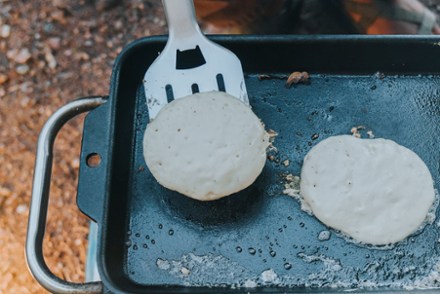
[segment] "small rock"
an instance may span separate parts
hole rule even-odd
[[[27,82],[23,83],[22,83],[18,85],[19,87],[20,92],[24,93],[28,93],[30,88],[30,84]]]
[[[3,74],[0,73],[0,85],[1,85],[8,81],[8,79],[9,79],[7,75]]]
[[[54,25],[51,23],[48,22],[43,25],[43,29],[45,33],[51,33],[54,29]]]
[[[20,65],[16,67],[16,72],[20,75],[24,75],[28,73],[30,69],[28,65],[24,64],[22,65]]]
[[[11,29],[12,28],[8,25],[5,24],[0,27],[0,37],[4,38],[8,38],[10,35]]]
[[[7,53],[7,57],[12,60],[20,64],[25,64],[31,57],[31,55],[28,49],[26,48],[19,49],[21,50],[15,49],[9,50]]]
[[[21,98],[20,104],[22,107],[26,107],[29,106],[30,100],[31,100],[30,98],[26,96],[26,98],[25,96],[22,100]]]
[[[121,20],[117,20],[114,25],[116,29],[120,30],[120,29],[124,28],[122,27],[124,26],[122,21]]]
[[[67,23],[66,18],[63,11],[59,10],[60,11],[53,11],[50,15],[52,19],[53,20],[58,22],[63,25],[66,25]]]
[[[110,9],[116,6],[121,3],[121,0],[97,0],[95,5],[98,11],[102,11]]]
[[[54,56],[49,48],[46,50],[45,51],[45,60],[47,61],[49,68],[53,69],[57,66],[57,62]]]
[[[91,58],[90,57],[86,52],[77,52],[74,57],[76,59],[74,60],[83,61],[87,61]]]
[[[41,60],[37,61],[37,67],[40,69],[42,69],[46,67],[46,62],[44,60]]]
[[[48,39],[48,44],[50,48],[54,50],[58,50],[60,48],[61,44],[61,39],[57,37],[53,37]]]
[[[72,160],[72,164],[71,162],[72,167],[76,169],[80,167],[80,162],[79,158],[75,158]]]
[[[11,190],[7,189],[9,188],[1,187],[0,185],[0,196],[2,197],[6,197],[10,195],[11,194]]]
[[[68,8],[68,2],[64,0],[52,0],[52,5],[56,7],[57,8],[64,9]]]
[[[18,54],[15,58],[15,61],[18,63],[23,64],[27,62],[31,57],[31,54],[28,49],[24,48],[25,49],[21,49]]]
[[[28,208],[29,207],[25,204],[22,204],[18,205],[16,209],[16,213],[21,214],[23,214],[27,212]]]

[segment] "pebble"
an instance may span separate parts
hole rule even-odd
[[[118,30],[122,29],[124,25],[122,21],[121,20],[117,20],[114,24],[114,27]]]
[[[0,186],[0,196],[5,197],[7,197],[11,195],[11,190],[5,187]]]
[[[47,33],[51,33],[53,31],[54,27],[55,26],[51,23],[45,23],[43,27],[44,32]]]
[[[57,37],[53,37],[48,39],[47,43],[51,49],[56,50],[58,50],[61,46],[61,39]]]
[[[15,62],[22,64],[26,63],[31,57],[31,54],[27,48],[23,48],[19,50],[17,55],[13,58]]]
[[[19,49],[21,50],[15,49],[9,50],[6,55],[9,59],[14,61],[20,64],[23,64],[27,62],[31,57],[31,55],[28,49],[26,48]]]
[[[49,68],[53,69],[57,66],[57,62],[55,58],[50,49],[49,50],[45,50],[45,60],[47,61]]]
[[[27,96],[23,97],[20,101],[20,105],[24,108],[29,106],[31,101],[31,99]]]
[[[4,74],[0,74],[0,85],[1,85],[8,81],[8,76]]]
[[[68,2],[64,0],[52,0],[52,5],[58,8],[65,9],[69,8],[68,7]]]
[[[0,27],[0,37],[4,38],[8,38],[10,35],[11,29],[12,28],[8,25],[5,24]]]
[[[27,213],[25,212],[28,210],[28,206],[25,204],[21,204],[19,205],[18,205],[16,209],[16,213],[21,214]]]
[[[73,168],[78,169],[80,166],[80,161],[78,157],[77,157],[73,159],[71,163],[72,167]]]
[[[24,64],[22,65],[20,65],[16,67],[16,72],[21,75],[24,75],[28,73],[30,69],[28,65]]]

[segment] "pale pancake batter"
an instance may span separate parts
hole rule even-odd
[[[360,139],[347,135],[329,137],[312,148],[305,158],[301,174],[301,195],[310,206],[315,216],[325,224],[350,236],[359,242],[376,245],[383,245],[398,242],[416,231],[424,221],[428,212],[434,201],[435,195],[431,174],[422,160],[412,151],[390,140],[382,139]]]

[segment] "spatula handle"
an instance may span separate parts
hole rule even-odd
[[[169,35],[170,39],[184,39],[193,37],[196,34],[202,34],[196,20],[195,10],[193,0],[162,0],[164,7],[169,29]]]

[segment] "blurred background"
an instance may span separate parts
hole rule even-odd
[[[45,121],[58,108],[67,102],[81,96],[94,95],[108,95],[112,65],[119,52],[132,41],[138,38],[166,33],[166,24],[160,0],[45,0],[34,1],[20,0],[0,0],[0,249],[0,293],[46,293],[29,274],[24,255],[24,247],[37,137]],[[240,1],[214,0],[197,0],[196,5],[200,23],[206,32],[213,33],[254,34],[269,33],[304,34],[359,34],[391,33],[414,34],[440,33],[440,29],[435,24],[440,12],[440,0],[383,0],[385,6],[377,5],[367,0],[338,1],[328,0],[244,0]],[[83,117],[78,117],[65,126],[56,141],[53,175],[44,250],[46,260],[51,270],[62,279],[79,282],[84,280],[88,230],[88,219],[79,212],[76,206],[76,189]],[[421,22],[413,22],[389,17],[396,11],[393,7],[414,12]]]

